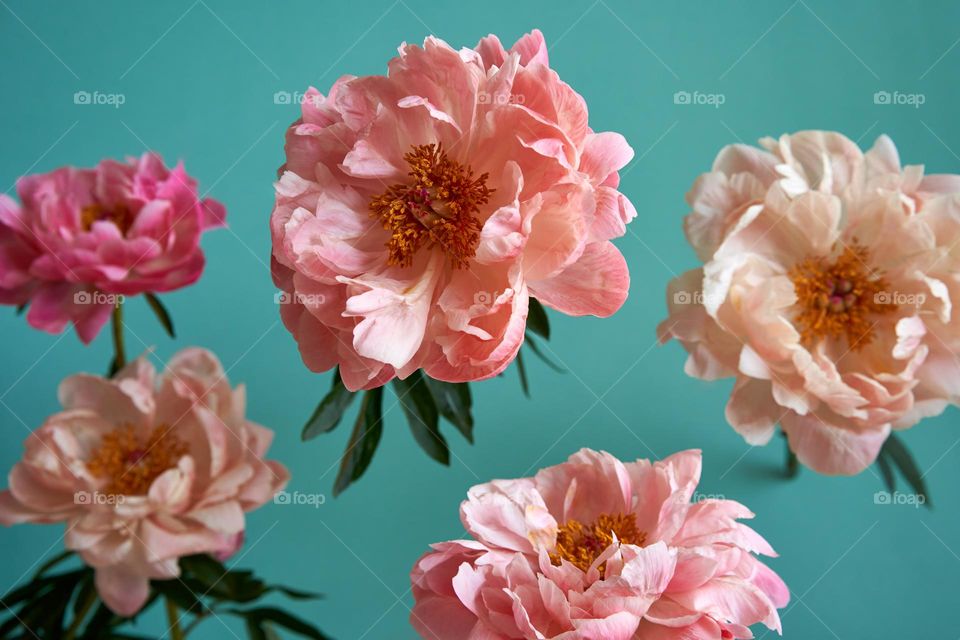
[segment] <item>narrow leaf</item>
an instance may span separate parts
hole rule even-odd
[[[527,321],[527,328],[545,339],[549,340],[550,334],[549,320],[546,311],[539,301],[532,297],[529,300],[529,307]]]
[[[166,597],[177,605],[177,607],[186,612],[196,614],[205,614],[209,612],[207,608],[194,592],[178,579],[171,579],[167,580],[151,580],[151,587],[156,591]]]
[[[425,375],[424,379],[441,415],[458,429],[468,442],[473,443],[473,429],[474,423],[471,410],[472,400],[468,383],[451,383],[439,381]]]
[[[516,358],[517,367],[522,390],[525,396],[529,398],[530,394],[526,372],[521,351],[518,350]]]
[[[525,345],[529,347],[548,367],[559,373],[567,373],[567,369],[556,363],[545,354],[541,350],[534,339],[528,334],[525,338]]]
[[[343,383],[338,368],[335,372],[330,390],[321,401],[304,427],[301,436],[304,441],[311,439],[323,433],[328,433],[337,427],[344,413],[352,402],[356,394],[348,390]]]
[[[56,555],[42,565],[40,567],[34,574],[34,578],[37,578],[43,575],[55,566],[74,555],[74,551],[67,550]]]
[[[272,591],[279,592],[288,597],[295,600],[312,600],[323,599],[323,595],[318,593],[303,591],[280,585],[271,585],[267,587],[266,591]]]
[[[383,390],[381,386],[364,393],[362,404],[347,446],[342,458],[340,468],[334,486],[334,496],[336,497],[352,483],[361,477],[368,467],[373,457],[382,435],[382,402]]]
[[[924,497],[924,503],[928,508],[932,507],[922,475],[912,455],[900,439],[892,432],[882,447],[882,452],[886,453],[910,485],[916,495]]]
[[[175,338],[175,331],[172,319],[169,313],[158,297],[151,293],[146,293],[145,298],[148,304],[163,327],[171,338]]]
[[[403,380],[395,379],[393,385],[397,396],[406,417],[413,436],[420,446],[430,457],[444,465],[449,465],[449,448],[445,439],[439,431],[439,416],[436,404],[419,370],[415,372]]]
[[[876,462],[880,470],[883,481],[889,493],[895,492],[896,487],[896,482],[894,473],[889,461],[886,453],[882,449],[876,460]]]

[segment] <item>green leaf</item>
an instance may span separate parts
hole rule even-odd
[[[546,311],[539,301],[532,297],[529,300],[529,307],[527,321],[527,328],[545,339],[549,340],[550,334],[549,320]]]
[[[526,371],[521,351],[518,350],[516,358],[517,367],[522,390],[525,396],[529,399],[530,394]]]
[[[28,305],[27,303],[24,303],[16,307],[16,315],[19,316],[23,314],[23,313],[26,309]]]
[[[210,611],[200,599],[200,595],[188,587],[184,582],[176,578],[167,580],[152,580],[151,585],[154,590],[170,600],[177,605],[177,607],[185,612],[195,614],[205,614]]]
[[[117,616],[104,605],[100,604],[87,623],[83,633],[80,637],[86,640],[92,640],[107,637],[116,638],[116,635],[107,635],[106,630],[125,621],[125,620]],[[141,611],[146,610],[150,605],[152,601],[149,601]]]
[[[548,367],[559,373],[567,373],[567,369],[556,363],[545,354],[541,350],[534,339],[529,335],[525,335],[525,345],[529,347]]]
[[[171,338],[176,338],[175,331],[172,319],[169,313],[158,297],[151,293],[146,293],[145,298],[148,304],[163,327]]]
[[[932,505],[922,475],[912,455],[896,434],[891,433],[881,449],[881,455],[886,455],[892,463],[896,466],[918,496],[924,496],[924,504],[930,509]]]
[[[324,598],[323,594],[299,590],[280,585],[269,585],[264,592],[278,592],[294,600],[315,600]]]
[[[219,583],[228,572],[228,569],[220,562],[213,557],[206,554],[195,554],[197,555],[187,556],[180,559],[180,566],[182,570],[192,577],[196,579],[208,589]]]
[[[334,496],[336,497],[350,485],[361,477],[368,467],[374,455],[382,435],[382,407],[383,387],[378,387],[364,393],[362,404],[349,440],[347,448],[342,456],[340,468],[334,486]]]
[[[424,375],[424,379],[438,409],[443,417],[456,427],[469,442],[473,444],[473,429],[474,423],[471,411],[472,399],[468,383],[452,383],[439,381]]]
[[[252,640],[270,640],[266,634],[266,630],[263,625],[262,620],[254,617],[245,617],[244,621],[248,636]],[[243,612],[235,611],[237,612],[229,611],[243,617]]]
[[[445,439],[439,431],[439,414],[433,397],[423,380],[423,376],[420,371],[416,371],[404,380],[394,379],[393,384],[397,397],[406,416],[413,436],[420,446],[430,457],[444,465],[449,465],[449,448]]]
[[[87,603],[92,598],[96,598],[96,593],[93,575],[92,574],[82,579],[80,589],[74,602],[72,610],[74,616],[79,615],[86,605],[89,611],[89,606]]]
[[[876,462],[881,472],[881,476],[888,491],[892,493],[896,488],[896,482],[894,473],[886,454],[885,455],[881,449],[880,455],[877,456]]]
[[[338,368],[334,374],[331,389],[321,401],[302,430],[301,438],[305,441],[313,438],[320,434],[332,431],[339,423],[344,413],[353,401],[355,394],[347,389],[344,385]]]
[[[67,550],[58,554],[43,564],[34,574],[34,578],[38,578],[43,575],[48,571],[65,560],[73,556],[75,552]]]
[[[250,635],[256,638],[266,638],[263,629],[263,623],[268,622],[284,628],[301,636],[317,640],[331,640],[326,635],[309,623],[282,610],[272,607],[262,607],[245,610],[229,609],[226,612],[242,617],[247,622],[248,630],[254,625],[261,635]]]

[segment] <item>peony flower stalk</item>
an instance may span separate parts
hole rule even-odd
[[[723,148],[710,171],[698,178],[686,199],[692,208],[684,223],[685,234],[704,265],[677,278],[668,287],[669,316],[659,327],[661,340],[677,339],[689,353],[684,371],[703,380],[731,377],[736,380],[726,411],[727,420],[752,445],[767,444],[779,423],[799,461],[824,474],[856,474],[880,456],[885,472],[893,462],[922,493],[922,480],[909,454],[893,434],[937,414],[960,399],[960,327],[951,306],[960,298],[960,224],[960,175],[925,175],[922,166],[902,166],[893,142],[883,135],[867,153],[839,133],[807,131],[760,141],[763,149],[738,144]]]
[[[550,67],[544,35],[535,30],[506,50],[494,35],[482,39],[476,47],[457,50],[431,36],[420,46],[403,44],[384,76],[339,78],[325,96],[312,87],[305,93],[301,116],[286,132],[286,163],[280,169],[271,221],[273,278],[282,292],[281,317],[296,340],[305,365],[317,373],[337,368],[334,388],[304,432],[306,437],[331,429],[339,418],[337,397],[349,392],[376,389],[393,380],[408,413],[419,414],[410,424],[420,443],[439,461],[448,455],[433,415],[454,415],[458,428],[473,420],[460,409],[469,404],[469,393],[456,386],[497,376],[517,357],[533,317],[546,317],[540,304],[561,314],[607,317],[618,310],[627,296],[630,278],[624,259],[610,240],[622,236],[637,212],[619,189],[619,172],[634,155],[621,134],[590,129],[586,102]],[[370,461],[344,459],[340,489]],[[373,423],[358,426],[356,445],[370,432],[363,450],[375,448]]]
[[[19,178],[16,187],[20,203],[0,194],[0,304],[14,305],[26,313],[27,322],[36,329],[59,334],[71,323],[82,341],[89,344],[113,316],[115,353],[114,372],[125,364],[122,336],[122,305],[125,297],[143,294],[169,334],[173,332],[172,321],[155,294],[174,290],[193,284],[201,275],[205,259],[198,242],[205,231],[225,224],[225,209],[218,201],[199,197],[196,182],[180,164],[169,170],[157,154],[149,153],[124,161],[104,160],[93,168],[64,167],[51,172]]]
[[[281,464],[263,459],[274,434],[245,418],[245,390],[241,387],[232,389],[216,356],[202,349],[188,349],[176,354],[160,377],[145,357],[135,360],[111,379],[85,374],[73,375],[62,382],[58,393],[64,410],[48,418],[26,441],[24,458],[9,473],[9,489],[0,493],[0,523],[66,523],[65,544],[94,569],[96,590],[109,609],[122,616],[134,615],[148,599],[150,580],[171,580],[181,575],[180,559],[202,553],[225,558],[242,545],[246,513],[261,506],[285,485],[290,475]]]

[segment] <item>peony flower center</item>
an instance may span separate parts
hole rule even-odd
[[[898,307],[889,300],[888,284],[881,274],[868,266],[869,251],[858,245],[848,246],[832,263],[821,257],[808,258],[793,267],[790,272],[797,298],[797,310],[796,323],[800,329],[802,342],[809,345],[827,337],[834,338],[846,337],[850,347],[855,349],[870,343],[877,316],[894,312]]]
[[[113,222],[120,231],[122,235],[126,234],[132,226],[135,218],[135,214],[130,209],[123,205],[118,205],[112,208],[108,208],[98,203],[93,203],[82,208],[81,213],[81,225],[84,231],[90,231],[95,222],[106,221]]]
[[[638,530],[635,517],[630,514],[602,514],[588,526],[576,520],[570,520],[558,528],[555,550],[550,555],[551,563],[559,566],[562,560],[566,560],[586,572],[598,557],[616,540],[621,544],[643,546],[646,540],[646,534]],[[605,567],[601,566],[599,570],[602,580]]]
[[[476,217],[480,206],[487,203],[493,191],[486,186],[487,174],[474,178],[471,168],[449,158],[440,145],[414,145],[404,158],[410,168],[409,181],[392,185],[383,193],[372,198],[369,206],[371,213],[392,236],[386,245],[389,250],[388,264],[406,267],[412,264],[415,253],[423,246],[439,246],[449,258],[454,268],[464,268],[475,254],[480,238],[481,223]]]
[[[170,432],[169,427],[162,425],[155,427],[147,438],[138,437],[134,426],[126,425],[104,435],[98,448],[87,462],[87,467],[91,474],[107,482],[104,491],[111,495],[145,495],[153,481],[163,472],[177,465],[179,458],[189,450],[184,442]]]

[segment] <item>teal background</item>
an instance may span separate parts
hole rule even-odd
[[[723,145],[806,128],[838,129],[867,148],[881,132],[892,135],[906,163],[925,163],[929,171],[959,173],[960,7],[950,2],[884,0],[634,2],[611,0],[464,3],[409,0],[244,2],[209,0],[164,2],[0,0],[0,75],[3,79],[0,182],[9,193],[18,175],[156,149],[171,163],[180,157],[208,194],[226,203],[230,228],[204,237],[209,266],[198,285],[163,297],[179,328],[176,342],[166,338],[140,298],[129,303],[128,346],[136,352],[154,344],[163,359],[186,345],[204,345],[220,355],[234,381],[248,384],[250,417],[277,430],[273,454],[294,473],[290,489],[329,496],[321,507],[268,505],[249,517],[247,545],[238,561],[275,581],[327,593],[326,600],[292,606],[337,639],[410,639],[408,571],[430,542],[461,536],[457,506],[471,485],[496,477],[517,477],[562,460],[582,446],[608,450],[622,458],[661,456],[692,446],[705,449],[703,492],[741,500],[759,515],[753,524],[782,554],[771,563],[792,588],[793,600],[783,615],[785,638],[955,638],[956,578],[960,565],[958,413],[953,409],[904,434],[932,488],[934,510],[873,504],[881,483],[873,469],[853,478],[827,478],[805,471],[794,482],[781,479],[782,444],[752,450],[723,421],[729,382],[705,383],[685,377],[681,347],[654,345],[668,279],[697,264],[681,233],[685,192]],[[296,117],[296,106],[274,104],[273,93],[303,91],[312,83],[325,92],[339,74],[382,74],[398,45],[433,33],[459,48],[493,31],[507,44],[535,26],[545,31],[553,68],[588,100],[593,129],[621,131],[638,152],[621,185],[640,213],[618,244],[632,269],[632,293],[619,315],[607,320],[551,317],[555,335],[549,349],[571,372],[560,376],[528,357],[533,400],[523,398],[513,367],[501,378],[475,385],[476,445],[470,446],[448,426],[454,456],[450,469],[437,465],[416,449],[393,395],[386,397],[387,423],[379,453],[365,478],[336,501],[329,495],[349,426],[308,443],[299,442],[300,427],[330,383],[327,375],[309,374],[279,321],[268,271],[268,219],[285,126]],[[78,370],[103,371],[111,351],[108,332],[87,348],[71,333],[55,337],[34,331],[10,309],[0,314],[3,345],[0,379],[0,469],[14,465],[28,431],[57,409],[56,382]],[[0,530],[0,592],[58,550],[61,527],[22,526]],[[74,105],[73,93],[80,90],[124,94],[123,106]],[[924,94],[922,107],[874,104],[876,91]],[[724,94],[723,106],[675,105],[676,91]],[[229,639],[243,630],[211,619],[195,636]],[[165,630],[157,615],[141,623],[158,637]]]

